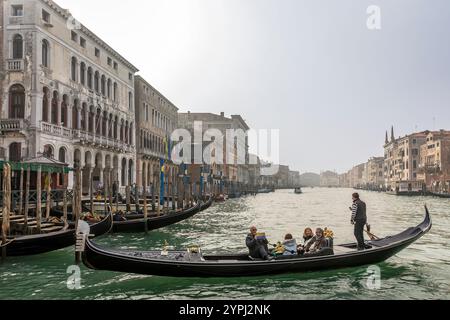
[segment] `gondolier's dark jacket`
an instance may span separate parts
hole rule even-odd
[[[246,246],[248,247],[249,251],[249,255],[253,257],[258,257],[260,252],[260,248],[263,247],[267,253],[268,251],[268,243],[267,239],[265,240],[258,240],[254,238],[252,234],[248,234],[246,238]]]
[[[366,222],[367,220],[366,210],[366,206],[365,202],[364,202],[359,199],[358,199],[354,201],[352,207],[352,221],[362,221]]]

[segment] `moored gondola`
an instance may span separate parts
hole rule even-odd
[[[7,242],[1,246],[6,250],[6,256],[24,256],[35,255],[53,251],[68,247],[74,245],[76,240],[75,233],[75,225],[71,225],[67,223],[65,225],[61,225],[58,230],[53,232],[30,235],[16,236],[9,238]],[[89,224],[90,226],[90,234],[95,237],[102,235],[109,232],[112,226],[112,214],[108,214],[105,218],[98,222]]]
[[[199,201],[193,206],[187,209],[179,211],[174,212],[164,213],[158,216],[149,216],[146,221],[143,217],[135,217],[131,219],[124,221],[113,221],[113,232],[117,233],[124,232],[141,232],[159,229],[179,222],[187,219],[193,216],[199,212],[206,210],[213,203],[213,198],[209,197],[208,201],[205,202]]]
[[[250,259],[246,254],[232,255],[218,255],[210,256],[202,254],[200,248],[190,249],[183,251],[139,251],[108,249],[97,245],[84,234],[84,250],[82,254],[83,264],[92,269],[162,276],[181,277],[235,277],[269,275],[287,273],[296,273],[320,270],[359,266],[378,263],[386,260],[410,245],[427,233],[433,225],[427,208],[424,221],[416,227],[410,228],[399,234],[381,239],[368,241],[367,245],[370,249],[357,252],[355,243],[337,246],[333,249],[328,247],[314,255],[290,256],[284,256],[267,261]]]

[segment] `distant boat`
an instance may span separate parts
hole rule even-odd
[[[433,192],[428,193],[432,196],[438,197],[441,198],[450,198],[450,193],[445,193]]]
[[[296,193],[294,194],[303,194],[302,188],[296,188],[294,192]]]

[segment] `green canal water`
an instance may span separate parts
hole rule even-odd
[[[329,271],[254,278],[212,279],[167,278],[90,270],[81,266],[81,290],[69,290],[66,285],[68,277],[67,269],[74,261],[73,247],[39,256],[12,258],[0,265],[0,299],[201,299],[450,299],[450,200],[425,197],[404,198],[373,192],[361,192],[362,199],[367,202],[369,219],[374,233],[380,236],[395,234],[421,222],[424,216],[423,206],[426,202],[431,212],[434,224],[432,231],[412,246],[385,262],[378,265],[381,270],[381,289],[373,290],[367,288],[367,266]],[[215,205],[208,210],[186,221],[148,234],[118,234],[105,236],[96,240],[102,244],[114,247],[136,249],[160,249],[166,239],[173,246],[182,249],[194,244],[200,245],[206,253],[245,251],[245,238],[249,226],[256,225],[267,234],[272,243],[281,240],[288,231],[299,240],[305,227],[329,227],[334,231],[336,243],[353,241],[349,210],[352,189],[304,189],[305,194],[297,195],[292,191],[282,191],[234,200]]]

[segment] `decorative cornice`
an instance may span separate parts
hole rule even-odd
[[[105,42],[102,40],[85,26],[82,24],[80,24],[81,31],[88,37],[112,55],[135,73],[140,70],[132,64],[116,51]],[[62,8],[53,1],[51,0],[39,0],[41,1],[51,8],[62,17],[65,19],[70,19],[68,18],[73,17],[69,10]]]

